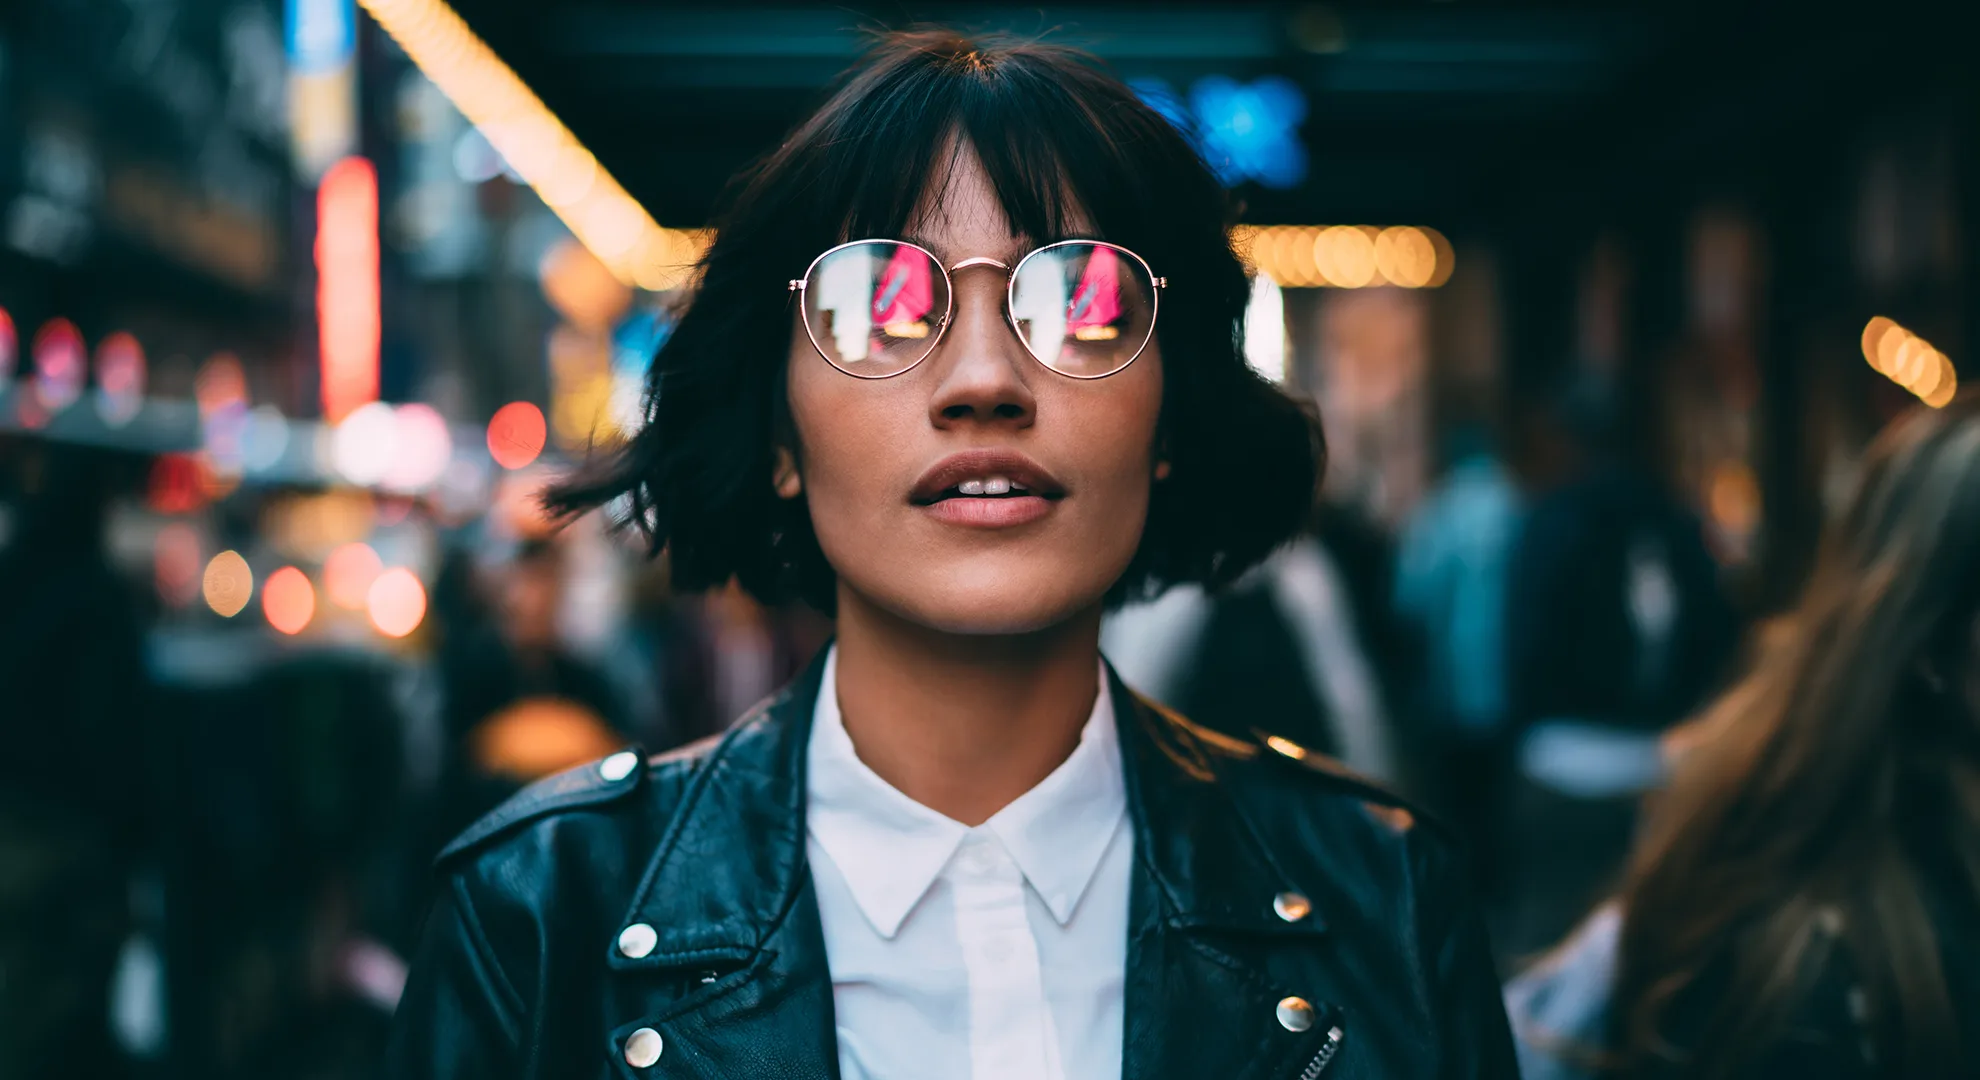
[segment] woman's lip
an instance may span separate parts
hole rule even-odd
[[[980,528],[1010,528],[1037,521],[1052,512],[1056,501],[1033,495],[995,497],[953,497],[917,507],[944,524]]]
[[[938,502],[949,489],[967,480],[1001,477],[1037,496],[1056,498],[1065,495],[1065,487],[1040,465],[1029,457],[1013,449],[985,448],[956,453],[938,462],[919,478],[909,494],[909,500],[918,505]]]

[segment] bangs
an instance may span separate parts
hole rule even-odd
[[[1147,595],[1184,580],[1215,587],[1235,578],[1304,526],[1326,455],[1316,417],[1246,366],[1242,330],[1251,284],[1229,241],[1233,202],[1182,132],[1088,54],[1047,44],[931,32],[888,36],[818,111],[732,187],[686,304],[648,372],[644,423],[626,446],[554,491],[549,505],[565,515],[624,499],[623,523],[644,533],[653,552],[668,551],[672,584],[689,590],[735,582],[766,603],[797,597],[826,612],[835,605],[835,576],[812,532],[805,496],[784,500],[773,482],[778,450],[800,455],[786,397],[786,365],[794,354],[795,281],[821,252],[851,239],[904,239],[941,197],[965,152],[974,153],[1016,239],[1039,245],[1070,239],[1104,240],[1132,250],[1167,281],[1155,334],[1164,370],[1159,437],[1170,473],[1152,489],[1142,545],[1109,599]]]
[[[1156,259],[1163,244],[1148,225],[1156,207],[1178,203],[1162,189],[1209,175],[1181,133],[1083,54],[1035,42],[986,53],[890,49],[857,74],[823,111],[793,137],[770,169],[805,178],[789,219],[808,256],[844,240],[906,237],[920,212],[941,193],[965,148],[974,151],[1007,217],[1013,235],[1041,244],[1076,238],[1109,240]]]

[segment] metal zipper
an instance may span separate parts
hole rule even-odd
[[[1344,1031],[1339,1025],[1331,1026],[1326,1035],[1326,1042],[1299,1075],[1299,1080],[1317,1080],[1327,1069],[1339,1051],[1344,1038]]]

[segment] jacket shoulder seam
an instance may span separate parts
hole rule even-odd
[[[1425,832],[1449,842],[1455,842],[1455,836],[1446,824],[1380,782],[1355,772],[1334,757],[1310,749],[1283,737],[1254,729],[1254,737],[1269,753],[1260,755],[1293,767],[1299,775],[1320,781],[1343,795],[1360,799],[1364,813],[1373,821],[1401,835]]]
[[[554,814],[611,803],[637,790],[645,780],[649,769],[642,756],[641,763],[616,780],[601,773],[601,761],[587,764],[544,779],[528,786],[472,825],[446,846],[435,859],[435,865],[442,866],[523,824]]]

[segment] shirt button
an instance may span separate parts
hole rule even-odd
[[[621,954],[627,958],[640,959],[649,955],[657,945],[657,932],[649,924],[637,923],[625,928],[619,936],[617,944]]]
[[[642,1028],[635,1031],[627,1038],[624,1049],[624,1057],[628,1065],[637,1068],[647,1068],[655,1064],[661,1057],[664,1045],[661,1035],[652,1028]]]

